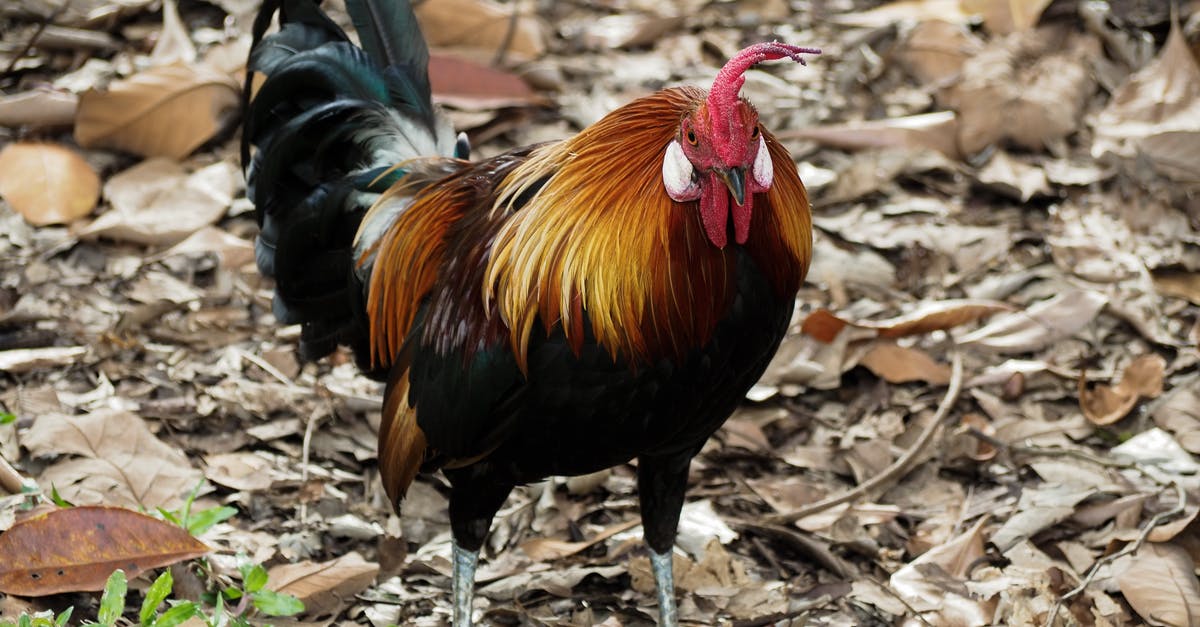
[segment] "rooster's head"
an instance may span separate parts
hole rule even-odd
[[[745,71],[759,62],[788,57],[804,65],[801,54],[819,54],[819,50],[794,46],[777,42],[752,45],[731,58],[719,72],[706,99],[681,119],[677,135],[666,147],[662,169],[664,185],[669,196],[679,202],[699,200],[700,217],[709,240],[720,249],[727,244],[730,196],[733,200],[733,227],[735,242],[744,244],[748,236],[754,193],[767,191],[771,187],[774,170],[755,108],[747,101],[739,97]]]

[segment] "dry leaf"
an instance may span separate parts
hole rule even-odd
[[[950,369],[948,365],[938,363],[927,353],[916,348],[900,346],[892,342],[883,341],[873,344],[870,350],[860,359],[859,364],[865,367],[878,376],[891,383],[902,383],[916,381],[922,381],[936,385],[944,385],[950,381]]]
[[[1110,425],[1124,418],[1141,397],[1154,398],[1162,393],[1164,373],[1166,362],[1160,355],[1141,355],[1128,364],[1117,385],[1098,385],[1091,389],[1087,389],[1085,377],[1081,376],[1079,380],[1079,402],[1084,415],[1096,425]]]
[[[163,24],[159,33],[159,37],[150,55],[150,59],[153,65],[162,66],[174,64],[190,64],[196,61],[198,54],[187,27],[179,16],[176,0],[163,0]]]
[[[82,346],[73,347],[56,347],[21,349],[14,349],[0,352],[0,372],[17,373],[25,372],[36,369],[63,366],[75,363],[81,357],[87,354],[87,348]]]
[[[1120,590],[1133,609],[1144,619],[1160,625],[1195,625],[1200,623],[1200,582],[1195,574],[1192,559],[1186,550],[1173,544],[1146,543],[1135,553],[1129,567],[1117,577]]]
[[[88,163],[74,151],[55,144],[18,142],[10,144],[0,151],[0,195],[30,223],[36,226],[71,222],[88,214],[95,206],[100,194],[100,179]]]
[[[853,150],[896,147],[909,148],[926,148],[934,150],[952,159],[961,159],[961,153],[957,145],[958,121],[954,112],[950,111],[937,112],[903,117],[783,131],[777,134],[780,139],[805,139],[842,149]]]
[[[924,85],[939,86],[959,76],[966,61],[980,50],[983,44],[965,25],[936,19],[919,23],[910,31],[898,54],[901,61],[919,82]]]
[[[1089,290],[1074,290],[1030,306],[1026,311],[1001,314],[983,327],[965,335],[959,339],[959,344],[980,346],[1004,353],[1031,352],[1074,334],[1092,321],[1109,300],[1103,294]]]
[[[1153,410],[1152,416],[1156,425],[1174,434],[1180,445],[1186,450],[1194,454],[1200,454],[1200,379],[1193,378],[1190,382],[1178,385],[1161,400]]]
[[[1050,4],[1052,0],[962,0],[964,10],[982,15],[984,25],[989,32],[995,34],[1005,34],[1027,30],[1036,25],[1042,13]]]
[[[68,126],[74,124],[79,98],[76,94],[46,89],[35,89],[0,97],[0,126],[13,128],[27,126],[36,128],[52,126]]]
[[[151,258],[152,262],[180,255],[194,255],[215,254],[221,267],[231,269],[239,268],[253,261],[255,257],[254,244],[250,241],[243,239],[215,226],[205,226],[174,246]]]
[[[144,420],[129,412],[114,410],[103,410],[81,415],[46,414],[38,416],[24,437],[23,444],[35,455],[41,457],[72,455],[77,457],[63,459],[46,468],[37,479],[45,490],[56,488],[67,500],[77,504],[112,504],[149,509],[157,507],[176,508],[203,478],[179,449],[160,440],[151,433]]]
[[[104,237],[150,245],[175,244],[197,231],[214,223],[223,216],[241,185],[241,173],[232,163],[221,161],[189,174],[177,163],[164,159],[151,159],[111,177],[105,187],[105,194],[113,208],[77,233],[81,237]]]
[[[829,344],[845,326],[876,330],[879,338],[898,338],[925,334],[941,330],[947,330],[999,312],[1013,310],[1010,305],[998,301],[963,299],[924,302],[912,311],[894,318],[876,321],[849,321],[841,319],[827,310],[818,310],[809,315],[802,324],[801,332]]]
[[[997,151],[983,168],[978,170],[977,177],[980,183],[995,191],[1024,202],[1036,195],[1049,195],[1051,192],[1045,171],[1040,167],[1033,166],[1012,157],[1005,151]]]
[[[145,156],[162,156],[179,160],[183,159],[226,127],[239,107],[239,85],[232,77],[202,65],[171,65],[151,68],[122,81],[114,82],[105,91],[89,90],[82,95],[76,120],[75,137],[80,146],[114,148]]]
[[[535,561],[550,561],[573,555],[613,536],[636,526],[640,524],[640,519],[635,518],[628,521],[616,524],[609,527],[587,540],[578,542],[571,542],[547,538],[535,538],[520,545],[521,550]]]
[[[988,146],[1009,140],[1022,147],[1038,150],[1058,143],[1076,130],[1083,106],[1094,89],[1089,61],[1100,54],[1099,45],[1093,37],[1063,33],[1050,29],[1040,29],[993,41],[981,52],[967,61],[962,70],[962,81],[939,94],[939,103],[958,112],[958,147],[966,155],[976,154]]]
[[[939,20],[965,25],[971,23],[976,17],[976,13],[966,8],[964,0],[898,0],[867,11],[828,16],[830,22],[863,27],[880,27],[889,26],[898,21],[920,22],[932,20]]]
[[[1115,91],[1107,108],[1098,114],[1092,124],[1096,132],[1091,154],[1098,158],[1109,152],[1131,158],[1140,151],[1161,171],[1168,176],[1190,180],[1200,180],[1200,116],[1200,67],[1177,21],[1173,20],[1170,33],[1158,58],[1129,78],[1127,82]]]
[[[443,55],[431,55],[429,73],[432,92],[437,102],[460,109],[475,110],[547,104],[547,100],[536,93],[517,75],[485,66],[469,60]]]
[[[358,553],[351,552],[334,560],[320,563],[302,562],[272,567],[268,573],[269,587],[274,591],[295,596],[303,602],[307,615],[326,615],[336,613],[357,595],[373,583],[379,571],[379,564],[365,561]]]
[[[648,45],[658,42],[666,35],[682,26],[685,20],[684,16],[664,16],[637,14],[619,14],[606,16],[588,22],[581,36],[582,43],[589,48],[599,50],[608,49],[631,48]]]
[[[129,579],[145,571],[201,556],[209,552],[209,548],[180,527],[131,510],[112,507],[88,507],[84,506],[53,510],[21,521],[0,536],[0,592],[23,596],[43,596],[65,592],[102,590],[108,577],[116,569],[123,569]]]
[[[436,2],[422,2],[416,5],[415,11],[423,33],[430,47],[471,49],[485,53],[486,58],[492,58],[504,46],[507,58],[515,62],[528,61],[541,56],[545,50],[545,40],[542,23],[533,15],[519,15],[514,22],[513,11],[522,9],[520,4],[501,5],[491,0],[440,0]]]
[[[934,547],[892,574],[889,581],[893,590],[914,610],[933,612],[931,618],[937,624],[972,625],[990,625],[992,613],[987,611],[985,604],[971,598],[963,588],[959,593],[955,591],[967,577],[970,566],[985,555],[983,529],[988,520],[985,515],[972,528],[944,544]]]

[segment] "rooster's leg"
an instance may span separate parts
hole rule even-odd
[[[453,579],[452,584],[453,608],[453,627],[471,627],[475,572],[480,550],[489,531],[493,517],[505,501],[513,486],[479,480],[487,473],[476,472],[471,466],[460,469],[443,471],[452,485],[449,503],[449,510],[453,539]]]
[[[675,536],[684,498],[689,464],[694,451],[663,457],[642,456],[638,460],[638,489],[645,540],[651,550],[651,560],[660,608],[660,625],[664,627],[676,627],[678,623],[672,572],[672,555]]]
[[[478,550],[470,550],[462,548],[456,540],[452,543],[453,561],[453,578],[452,585],[453,607],[453,627],[470,627],[472,622],[472,607],[476,567],[479,554]]]

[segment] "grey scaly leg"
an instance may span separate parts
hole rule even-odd
[[[659,626],[664,627],[678,627],[678,615],[674,591],[673,578],[673,557],[671,549],[661,554],[651,550],[650,559],[655,580],[660,613]]]
[[[472,627],[472,606],[475,575],[479,552],[462,549],[456,541],[452,543],[453,579],[452,583],[453,603],[453,627]]]

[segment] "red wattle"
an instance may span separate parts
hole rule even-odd
[[[700,211],[703,225],[706,233],[713,245],[720,249],[724,248],[727,242],[727,231],[726,227],[729,213],[729,193],[725,186],[715,173],[709,173],[706,178],[700,200]],[[744,237],[739,236],[739,243],[744,242]],[[740,232],[735,225],[735,236]],[[747,228],[749,219],[747,214],[746,223]]]

